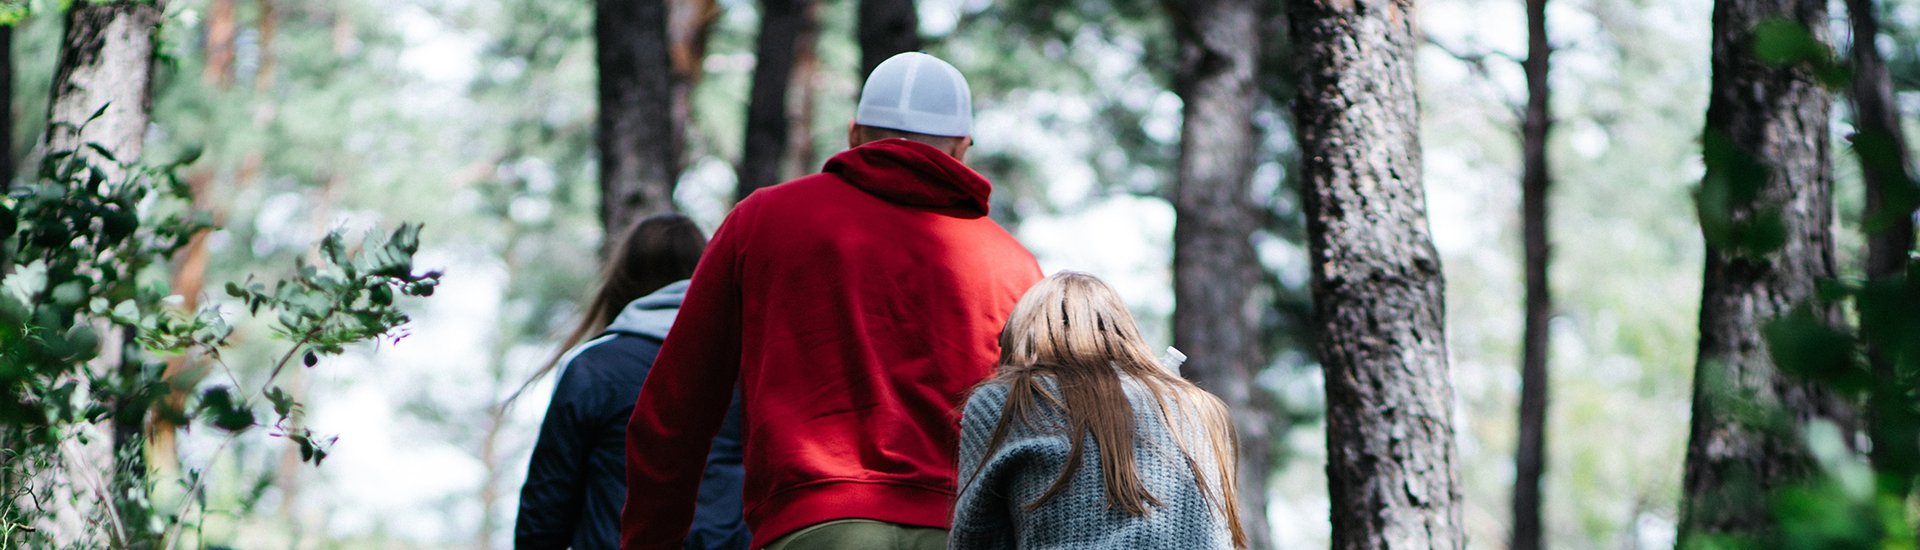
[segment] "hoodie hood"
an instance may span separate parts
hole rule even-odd
[[[685,279],[670,284],[650,294],[637,299],[629,303],[608,326],[607,332],[637,335],[664,341],[680,306],[690,282]]]
[[[986,179],[945,152],[925,144],[905,139],[891,138],[867,143],[835,155],[825,165],[824,172],[836,175],[856,188],[893,203],[974,217],[988,215],[991,185]]]

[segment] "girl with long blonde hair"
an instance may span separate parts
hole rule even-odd
[[[1000,337],[1001,353],[996,375],[974,389],[962,411],[959,481],[949,548],[1244,548],[1247,541],[1239,523],[1234,476],[1237,445],[1226,408],[1220,400],[1186,380],[1154,358],[1135,321],[1115,292],[1098,278],[1079,272],[1061,272],[1039,282],[1017,303]]]

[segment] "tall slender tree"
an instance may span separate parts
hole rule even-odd
[[[645,215],[673,209],[673,192],[677,182],[680,162],[674,125],[672,68],[667,27],[667,0],[596,0],[595,30],[599,73],[598,141],[601,161],[602,220],[606,233],[611,236]]]
[[[762,17],[748,110],[743,155],[737,169],[736,199],[743,198],[753,191],[779,182],[781,165],[790,137],[791,116],[787,96],[792,83],[795,61],[802,39],[819,22],[808,17],[816,12],[809,6],[816,0],[762,0]]]
[[[816,150],[813,139],[813,127],[817,92],[819,87],[820,67],[818,48],[821,35],[820,3],[810,3],[803,17],[802,31],[796,42],[786,107],[790,123],[787,143],[783,152],[780,173],[780,179],[793,179],[820,169],[815,162]]]
[[[677,141],[674,147],[680,154],[679,160],[684,164],[687,154],[687,146],[692,128],[691,120],[693,92],[704,75],[703,65],[711,32],[721,13],[716,0],[670,0],[668,12],[669,22],[668,34],[672,69],[673,135]]]
[[[202,52],[205,64],[201,72],[201,81],[208,89],[223,92],[230,90],[234,82],[235,41],[238,29],[235,0],[213,0],[205,24],[205,38]],[[171,382],[162,409],[154,411],[149,434],[149,447],[156,468],[165,471],[177,468],[176,427],[168,411],[184,408],[195,385],[176,378],[193,375],[194,358],[182,355],[168,358],[163,376]],[[202,230],[192,236],[184,249],[176,254],[172,280],[173,290],[182,297],[181,309],[186,311],[198,310],[210,256],[207,241],[212,231]],[[216,225],[223,220],[225,208],[212,204],[212,189],[216,175],[211,167],[201,166],[186,177],[195,209],[212,211]]]
[[[1861,165],[1866,192],[1866,217],[1869,227],[1866,275],[1873,280],[1901,276],[1915,243],[1915,228],[1912,216],[1920,191],[1916,184],[1907,141],[1902,127],[1889,68],[1875,45],[1880,34],[1877,7],[1873,0],[1847,0],[1852,32],[1851,60],[1855,74],[1850,96],[1856,129],[1852,141]],[[1920,463],[1920,435],[1897,427],[1920,425],[1920,414],[1898,404],[1908,402],[1907,396],[1897,394],[1896,372],[1881,349],[1869,349],[1869,358],[1875,377],[1881,381],[1874,389],[1869,415],[1875,442],[1871,451],[1873,462],[1882,469],[1899,468]],[[1890,481],[1910,485],[1915,472],[1907,471],[1886,478]]]
[[[1523,152],[1522,213],[1525,283],[1526,287],[1518,439],[1515,461],[1516,477],[1513,499],[1512,550],[1537,550],[1542,547],[1541,480],[1545,464],[1545,433],[1548,403],[1548,368],[1549,322],[1553,307],[1548,275],[1550,248],[1548,233],[1548,195],[1551,181],[1547,161],[1547,136],[1551,123],[1549,71],[1550,46],[1546,26],[1546,0],[1526,0],[1529,46],[1524,68],[1528,85],[1528,100],[1523,125]]]
[[[1267,410],[1253,379],[1266,362],[1258,325],[1264,302],[1257,291],[1264,272],[1250,239],[1263,220],[1257,205],[1250,198],[1257,135],[1251,119],[1260,98],[1254,80],[1260,46],[1256,28],[1261,16],[1258,0],[1197,0],[1165,3],[1180,47],[1175,89],[1184,102],[1182,132],[1175,198],[1173,269],[1175,291],[1174,346],[1195,353],[1184,369],[1189,378],[1220,397],[1232,410],[1241,441],[1238,490],[1242,506],[1241,516],[1252,548],[1270,548],[1270,533],[1265,520],[1266,482],[1270,468]]]
[[[923,44],[919,32],[919,20],[914,0],[858,0],[858,38],[862,54],[862,79],[871,74],[878,64],[899,53],[920,50]]]
[[[1429,233],[1422,186],[1414,62],[1417,41],[1412,0],[1291,0],[1288,5],[1300,81],[1294,108],[1299,145],[1318,336],[1317,350],[1326,379],[1328,464],[1333,548],[1460,548],[1465,546],[1452,415],[1453,395],[1444,340],[1442,267]]]
[[[13,138],[14,120],[12,107],[13,99],[12,35],[15,24],[0,24],[0,196],[4,196],[10,189],[16,170],[13,159]],[[11,263],[9,259],[11,248],[3,245],[8,235],[0,235],[0,277],[4,277],[10,269]]]
[[[13,161],[13,91],[12,34],[15,26],[11,24],[0,24],[0,194],[5,194],[11,187],[11,183],[16,171]],[[6,265],[6,257],[4,252],[0,252],[0,266]]]
[[[108,182],[122,182],[131,174],[119,164],[138,162],[143,151],[143,141],[149,122],[155,39],[165,11],[161,1],[146,2],[121,1],[75,3],[68,10],[53,86],[43,147],[47,151],[70,151],[100,169]],[[147,470],[142,450],[147,404],[135,388],[113,388],[128,398],[120,399],[110,417],[112,489],[104,493],[114,495],[110,504],[123,525],[146,525],[144,499],[138,498]],[[126,358],[123,346],[133,346],[130,334],[110,337],[100,363],[122,370],[121,380],[136,381],[143,362]],[[121,531],[118,540],[120,546],[144,543],[145,537]],[[100,465],[74,465],[81,468]]]
[[[1811,473],[1811,459],[1801,440],[1804,427],[1820,417],[1845,421],[1844,405],[1812,383],[1784,376],[1773,364],[1763,332],[1768,324],[1814,298],[1816,281],[1834,276],[1828,119],[1831,100],[1809,66],[1765,63],[1756,52],[1756,27],[1783,20],[1811,29],[1817,39],[1824,39],[1827,11],[1825,0],[1718,0],[1714,8],[1711,88],[1704,135],[1706,172],[1700,191],[1700,215],[1707,242],[1690,439],[1685,467],[1682,540],[1694,540],[1703,535],[1757,536],[1772,527],[1764,496]],[[1814,315],[1830,322],[1838,318],[1830,308],[1809,304]]]
[[[235,0],[211,0],[205,21],[205,39],[203,51],[205,55],[205,64],[202,71],[202,80],[210,86],[220,90],[230,86],[234,78],[235,44],[237,29]]]

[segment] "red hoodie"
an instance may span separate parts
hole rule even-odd
[[[997,335],[1017,298],[1042,275],[1031,254],[987,216],[990,183],[944,152],[917,142],[890,138],[853,148],[830,159],[823,173],[760,190],[739,203],[709,242],[676,321],[642,389],[627,430],[628,497],[622,516],[623,549],[679,549],[690,524],[707,449],[724,417],[736,379],[741,387],[744,417],[745,510],[755,549],[811,523],[858,518],[947,529],[955,489],[957,409],[966,391],[989,375],[998,354]]]

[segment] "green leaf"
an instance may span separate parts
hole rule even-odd
[[[18,228],[18,216],[13,208],[3,203],[0,203],[0,243],[2,243],[14,235]]]
[[[215,427],[231,432],[238,433],[251,428],[254,424],[255,418],[251,410],[236,398],[228,387],[216,386],[205,391],[201,397],[199,409],[210,417],[210,421]]]
[[[91,122],[98,119],[103,116],[112,103],[111,101],[103,104],[84,121],[83,124]]]
[[[94,142],[87,142],[84,146],[91,150],[92,150],[109,161],[114,162],[118,162],[117,158],[112,152],[102,145]]]
[[[1761,61],[1774,65],[1788,65],[1821,60],[1831,57],[1831,51],[1826,44],[1817,38],[1808,27],[1799,23],[1783,19],[1772,19],[1758,24],[1753,31],[1754,52]]]
[[[279,386],[274,386],[269,389],[266,395],[271,403],[276,414],[283,418],[289,416],[295,405],[294,398]]]
[[[1853,333],[1833,326],[1819,315],[1809,306],[1804,305],[1795,309],[1787,315],[1768,324],[1764,329],[1772,358],[1781,371],[1824,383],[1844,392],[1856,392],[1866,390],[1872,384],[1871,375],[1855,361]]]
[[[92,328],[84,324],[71,327],[64,337],[70,351],[69,360],[79,362],[90,360],[97,356],[101,343],[98,333]]]

